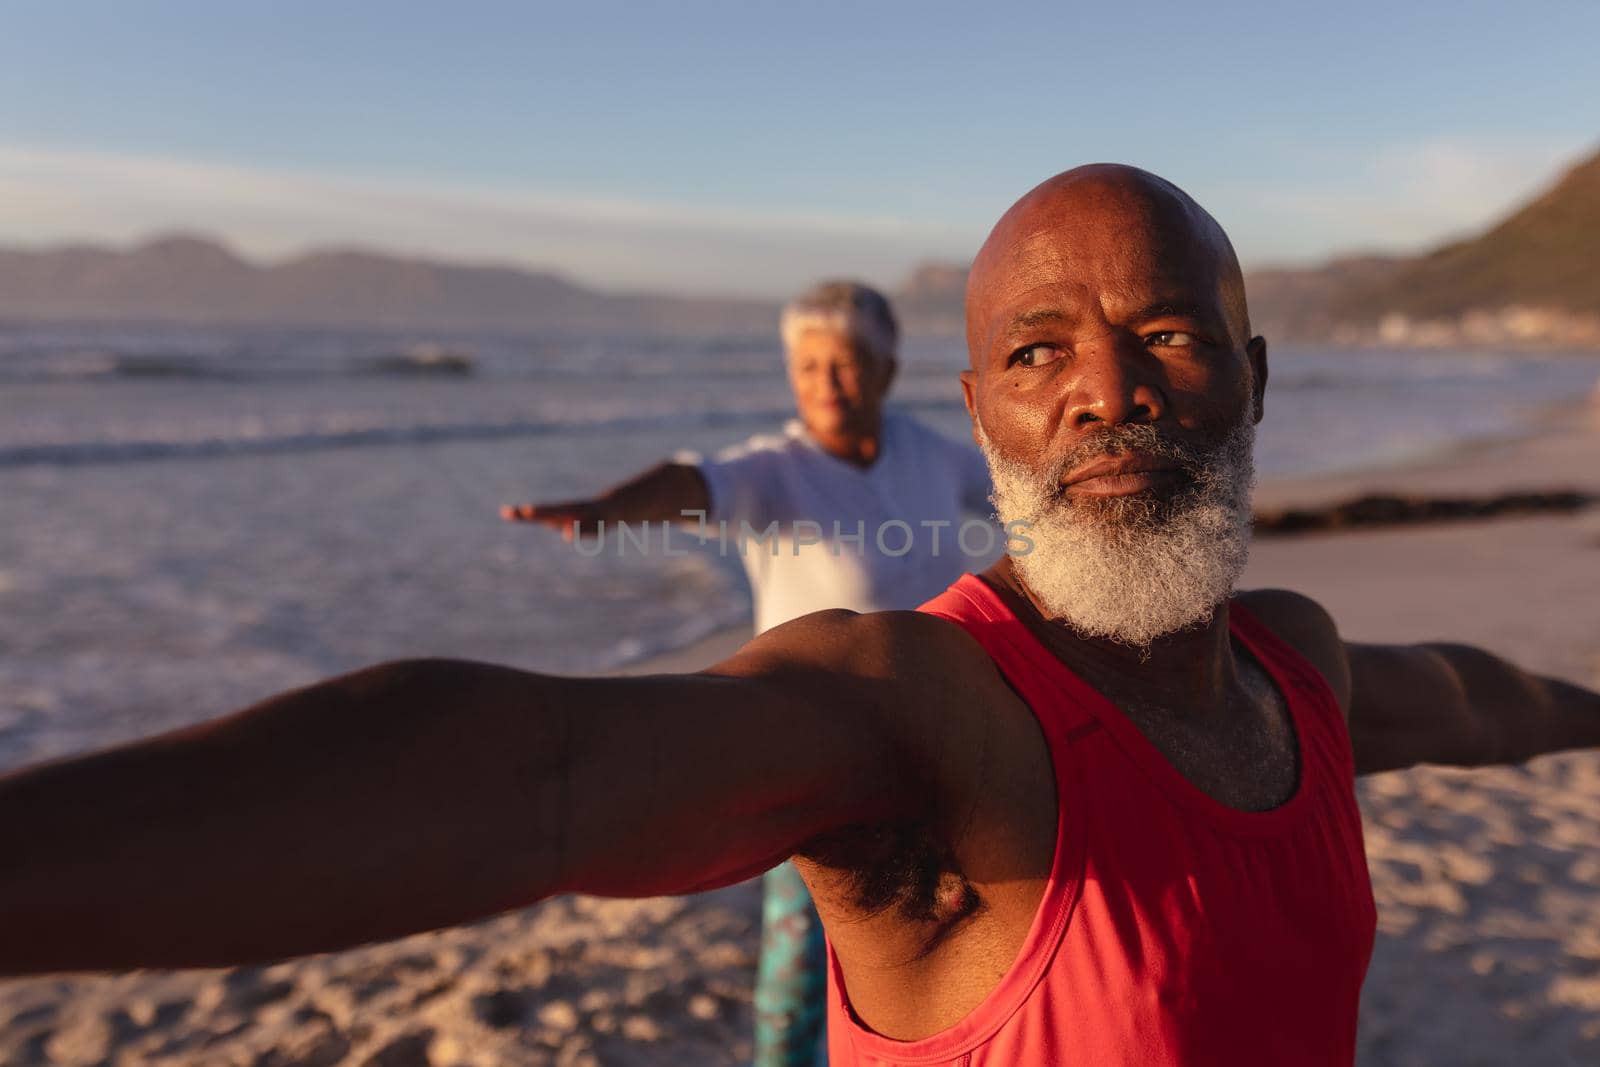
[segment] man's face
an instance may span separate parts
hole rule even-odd
[[[1083,632],[1139,645],[1205,619],[1230,591],[1246,552],[1249,515],[1250,447],[1265,378],[1265,345],[1236,337],[1241,325],[1227,307],[1219,251],[1180,206],[1123,183],[1090,181],[1025,200],[1004,219],[976,262],[966,311],[973,368],[962,377],[977,439],[991,461],[1002,519],[1032,522],[1034,551],[1013,559],[1018,572],[1043,608]]]
[[[892,374],[893,362],[867,352],[842,331],[815,328],[799,334],[788,348],[786,365],[801,420],[814,435],[825,438],[874,432],[877,426]]]

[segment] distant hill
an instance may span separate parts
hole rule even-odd
[[[1271,339],[1329,339],[1344,327],[1335,309],[1335,301],[1354,287],[1380,287],[1406,267],[1407,260],[1401,257],[1369,254],[1338,257],[1318,266],[1262,267],[1247,272],[1246,285],[1252,330]]]
[[[127,249],[82,245],[36,250],[0,249],[0,317],[27,319],[121,320],[380,327],[492,328],[654,333],[678,335],[769,333],[775,328],[777,306],[765,301],[604,292],[579,285],[557,275],[511,267],[450,264],[357,250],[322,250],[268,266],[245,261],[216,240],[188,235],[160,237]]]
[[[1376,330],[1380,335],[1414,335],[1425,342],[1427,333],[1459,334],[1470,341],[1474,332],[1506,332],[1513,341],[1520,332],[1530,339],[1600,343],[1600,156],[1599,152],[1567,171],[1551,188],[1479,236],[1440,247],[1407,262],[1390,276],[1352,281],[1334,294],[1330,302],[1331,317],[1351,328]]]
[[[968,267],[960,264],[929,262],[917,266],[905,282],[889,295],[907,333],[958,336],[964,334],[964,296]]]

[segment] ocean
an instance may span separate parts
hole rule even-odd
[[[598,672],[684,645],[749,618],[748,594],[736,560],[693,547],[684,555],[581,555],[549,531],[501,522],[500,503],[584,497],[683,448],[706,451],[779,426],[792,412],[775,339],[705,341],[0,324],[0,768],[88,749],[214,716],[285,688],[381,660],[422,654],[473,658],[562,673]],[[1286,348],[1275,349],[1257,463],[1264,478],[1403,461],[1474,440],[1526,432],[1544,413],[1593,389],[1600,362],[1556,356]],[[893,400],[953,437],[968,433],[955,372],[966,362],[958,341],[910,342]]]

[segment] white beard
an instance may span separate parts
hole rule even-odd
[[[1254,423],[1246,417],[1214,450],[1202,455],[1188,453],[1183,463],[1195,480],[1166,501],[1139,496],[1073,500],[1059,487],[1062,475],[1089,457],[1132,450],[1175,455],[1150,426],[1132,425],[1108,430],[1043,471],[1000,457],[979,426],[976,436],[990,467],[995,491],[991,499],[1002,523],[1025,522],[1032,550],[1014,550],[1011,564],[1045,614],[1086,636],[1114,640],[1146,651],[1157,638],[1209,622],[1218,606],[1227,601],[1247,561],[1252,517]]]

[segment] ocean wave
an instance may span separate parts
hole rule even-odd
[[[177,352],[134,353],[88,350],[65,352],[9,354],[0,359],[0,382],[13,385],[87,385],[99,386],[167,380],[242,383],[300,378],[308,380],[348,374],[383,373],[385,368],[356,366],[349,368],[310,361],[282,362],[269,360],[251,361]]]
[[[139,380],[174,378],[208,378],[239,379],[237,369],[218,364],[213,358],[172,353],[135,354],[94,351],[90,350],[51,354],[44,356],[14,356],[0,366],[0,378],[12,383],[113,381],[118,379]]]
[[[589,419],[529,417],[486,420],[384,422],[381,417],[358,415],[324,417],[316,427],[269,427],[259,417],[240,417],[227,429],[197,435],[179,428],[171,434],[38,442],[0,442],[0,467],[39,465],[77,465],[269,455],[365,447],[401,446],[463,441],[483,441],[560,434],[615,434],[676,429],[700,429],[754,425],[770,426],[793,415],[789,409],[712,410]]]
[[[554,381],[615,381],[760,379],[771,377],[778,362],[764,358],[741,360],[711,357],[673,362],[627,364],[616,358],[595,357],[591,362],[577,361],[542,363],[508,356],[427,358],[404,352],[313,358],[309,357],[246,359],[154,353],[147,355],[88,351],[45,355],[10,355],[0,360],[0,381],[9,384],[92,384],[109,386],[163,380],[239,383],[303,381],[309,383],[331,379],[400,378],[449,381],[472,376],[496,380]]]
[[[1273,368],[1269,388],[1271,392],[1297,391],[1342,392],[1457,385],[1480,386],[1490,381],[1508,378],[1527,369],[1533,357],[1512,358],[1488,356],[1469,359],[1453,357],[1443,359],[1377,363],[1371,360],[1352,359],[1337,366],[1303,368],[1290,363]]]

